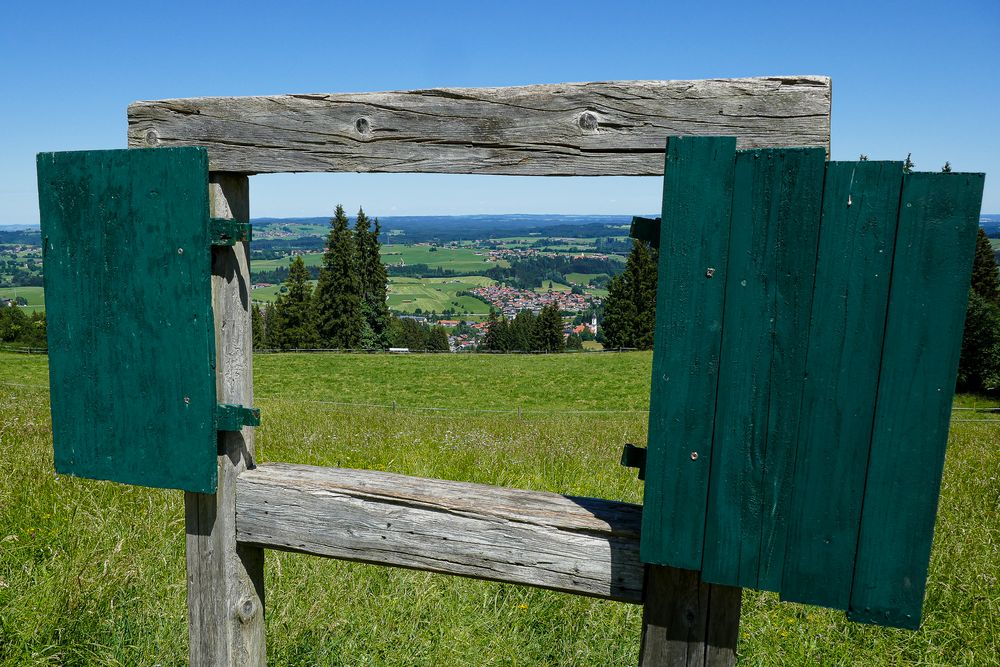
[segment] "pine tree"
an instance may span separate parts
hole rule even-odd
[[[537,325],[537,317],[529,310],[521,310],[508,325],[509,343],[508,351],[523,352],[533,352],[539,349]]]
[[[361,278],[362,310],[366,325],[362,335],[364,348],[384,348],[388,346],[388,336],[387,331],[390,315],[386,302],[387,292],[387,272],[381,260],[379,238],[381,231],[380,222],[375,218],[373,229],[371,222],[362,209],[359,210],[355,226],[355,240],[358,251],[359,274]]]
[[[431,351],[442,351],[446,352],[450,350],[447,333],[444,327],[440,326],[434,326],[429,329],[426,348]]]
[[[253,304],[251,310],[251,314],[252,344],[254,349],[261,349],[265,347],[265,325],[259,304]]]
[[[973,262],[971,289],[990,304],[1000,306],[1000,274],[995,256],[989,239],[981,227],[978,232],[975,254]]]
[[[480,345],[481,349],[488,351],[506,351],[501,345],[501,318],[495,309],[491,306],[487,322],[486,333],[482,342]]]
[[[915,168],[915,164],[912,160],[912,153],[908,153],[903,166],[903,173],[912,173],[913,169]]]
[[[657,272],[657,252],[644,242],[634,239],[632,249],[627,259],[625,271],[612,279],[605,304],[603,324],[604,345],[608,348],[627,348],[651,349],[655,324]]]
[[[358,250],[355,238],[348,226],[348,219],[342,206],[338,204],[333,218],[317,286],[315,304],[318,334],[322,344],[330,348],[343,349],[354,349],[361,345],[365,321],[362,310],[362,282],[359,269]]]
[[[318,342],[314,318],[312,288],[309,283],[310,276],[301,256],[296,256],[289,268],[289,272],[285,284],[287,288],[286,293],[279,295],[275,305],[274,319],[276,323],[276,331],[280,332],[272,344],[282,349],[307,348],[316,347]]]
[[[957,387],[958,391],[995,391],[1000,389],[1000,308],[989,302],[974,290],[970,290],[960,358]]]
[[[563,322],[558,309],[554,304],[547,304],[541,311],[536,324],[537,334],[536,338],[537,344],[537,349],[547,352],[562,352],[565,348],[563,332]]]
[[[263,313],[264,319],[264,347],[270,349],[275,349],[280,348],[279,341],[282,335],[279,319],[277,316],[277,310],[274,302],[266,305],[265,309]]]

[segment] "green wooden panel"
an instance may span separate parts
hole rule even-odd
[[[711,451],[714,407],[717,387],[736,142],[734,137],[671,137],[667,143],[661,228],[657,306],[641,553],[643,561],[689,569],[701,568]]]
[[[199,147],[39,154],[37,162],[40,210],[43,240],[55,467],[61,473],[133,484],[207,492],[215,491],[217,438],[215,427],[216,394],[214,364],[215,347],[211,298],[211,237],[209,221],[207,153]]]
[[[808,355],[795,475],[795,485],[781,593],[782,599],[848,609],[875,404],[903,170],[902,162],[859,162],[831,162],[827,166]]]
[[[984,181],[983,174],[916,173],[904,175],[882,362],[849,615],[854,620],[916,629],[919,624],[945,452]]]
[[[723,333],[702,579],[712,583],[777,590],[780,586],[805,361],[822,200],[825,156],[823,149],[744,150],[737,154]]]

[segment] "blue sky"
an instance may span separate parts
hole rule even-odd
[[[956,170],[987,172],[984,213],[1000,212],[1000,1],[964,2],[646,2],[341,2],[284,2],[1,3],[0,28],[0,224],[37,223],[34,156],[39,151],[125,147],[126,104],[138,99],[317,92],[351,92],[451,86],[492,86],[617,79],[678,79],[785,74],[821,74],[833,77],[832,158],[853,160],[862,152],[874,159],[902,159],[911,151],[918,170],[937,170],[948,159]],[[628,213],[656,211],[660,196],[660,178],[539,179],[512,177],[388,174],[258,175],[251,180],[253,216],[329,215],[337,202],[375,215],[489,213]]]

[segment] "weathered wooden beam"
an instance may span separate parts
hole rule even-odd
[[[566,592],[634,603],[642,602],[643,566],[637,558],[642,507],[633,504],[468,483],[419,478],[374,471],[326,468],[287,464],[267,464],[240,474],[236,489],[237,538],[241,543],[368,563],[389,565],[547,588]]]
[[[662,175],[665,138],[669,135],[737,135],[739,148],[816,145],[830,150],[831,79],[818,76],[769,77],[683,81],[624,81],[468,89],[448,88],[394,92],[200,98],[134,102],[128,109],[129,147],[196,145],[208,147],[212,170],[247,173],[272,172],[418,172],[529,175]]]
[[[187,548],[188,604],[190,665],[245,667],[266,664],[264,622],[263,549],[237,543],[235,521],[236,481],[238,475],[252,465],[254,449],[253,428],[245,428],[241,431],[219,432],[218,483],[216,494],[185,493]],[[212,294],[216,333],[217,395],[219,402],[252,406],[253,400],[250,302],[249,243],[239,242],[232,246],[212,246]],[[209,186],[212,217],[249,220],[248,178],[237,174],[212,174]]]

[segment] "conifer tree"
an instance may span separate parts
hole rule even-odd
[[[487,321],[486,333],[480,346],[482,350],[491,351],[504,351],[501,345],[500,337],[501,319],[497,311],[491,306]]]
[[[442,351],[446,352],[450,350],[447,333],[444,327],[440,326],[434,326],[429,328],[427,339],[426,349],[433,351]]]
[[[263,311],[264,321],[264,345],[266,348],[275,349],[280,347],[277,341],[281,338],[282,334],[280,328],[280,324],[276,313],[277,311],[275,303],[268,303]]]
[[[625,271],[612,279],[605,305],[603,324],[604,345],[608,348],[618,348],[625,347],[651,350],[655,325],[657,270],[657,252],[643,241],[634,240],[632,249],[627,259]]]
[[[261,349],[265,347],[265,327],[263,318],[259,304],[253,304],[251,311],[252,344],[254,349]]]
[[[361,284],[361,308],[365,323],[362,334],[362,346],[368,349],[375,348],[384,348],[388,346],[388,333],[389,312],[386,303],[387,273],[380,256],[380,243],[378,239],[381,232],[379,221],[375,219],[373,228],[363,209],[359,209],[355,225],[354,236],[358,254],[358,266]]]
[[[289,268],[288,277],[285,282],[287,290],[284,294],[280,294],[275,304],[274,315],[278,337],[272,342],[275,346],[283,349],[306,348],[316,347],[318,340],[315,325],[312,300],[312,288],[309,283],[310,276],[301,256],[296,256]]]
[[[1000,274],[994,253],[989,239],[981,227],[978,232],[976,247],[973,263],[971,287],[978,294],[989,303],[1000,306]]]
[[[537,318],[530,310],[525,309],[519,312],[509,324],[508,330],[509,334],[509,351],[522,352],[533,352],[539,350]]]
[[[354,349],[361,345],[365,321],[362,310],[362,281],[359,269],[358,250],[355,238],[348,226],[348,219],[342,206],[337,205],[333,219],[316,291],[315,307],[319,339],[324,346],[339,349]]]
[[[966,391],[987,391],[1000,389],[1000,277],[995,256],[985,232],[980,228],[973,262],[972,275],[958,374],[958,389]]]
[[[563,332],[563,322],[558,309],[554,304],[548,304],[542,308],[537,321],[537,346],[540,351],[551,352],[562,352],[565,348]]]

